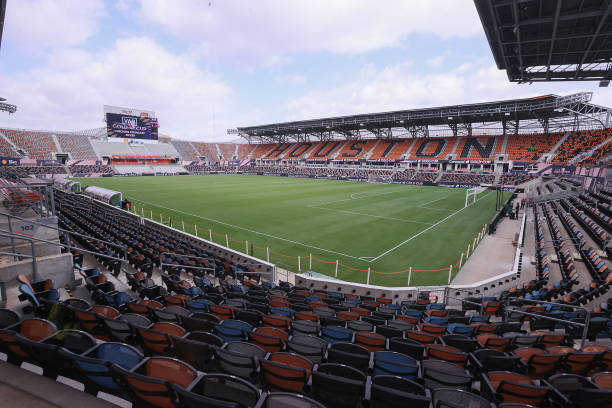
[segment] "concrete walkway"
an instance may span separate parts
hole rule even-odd
[[[481,242],[451,283],[464,285],[471,284],[508,272],[512,270],[516,247],[513,243],[517,235],[520,231],[520,225],[522,218],[522,211],[518,220],[512,220],[506,217],[499,223],[495,234],[491,235],[487,234]]]
[[[51,379],[0,360],[0,406],[12,407],[45,408],[68,407],[107,408],[118,408],[116,405]]]

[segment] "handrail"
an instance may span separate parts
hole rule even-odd
[[[484,310],[484,295],[481,293],[474,294],[472,290],[460,288],[452,288],[446,285],[445,290],[445,303],[447,298],[449,299],[458,300],[466,303],[475,305],[480,306],[480,313],[482,314]],[[480,297],[481,302],[479,303],[449,296],[448,293],[451,290],[468,293],[468,296]]]
[[[35,241],[48,243],[57,246],[63,247],[69,249],[75,249],[85,253],[88,253],[93,255],[115,260],[119,261],[123,263],[127,263],[129,261],[127,259],[123,259],[100,253],[91,251],[78,247],[67,244],[60,243],[52,241],[39,238],[23,236],[19,234],[12,233],[8,231],[0,229],[0,236],[11,237],[32,242]]]
[[[83,238],[91,239],[113,246],[118,248],[125,249],[128,247],[125,245],[121,245],[103,240],[92,236],[88,235],[81,234],[73,231],[50,225],[44,224],[39,222],[24,218],[14,215],[5,213],[0,210],[0,216],[5,216],[18,219],[18,220],[25,221],[41,226],[63,232],[73,235],[79,236]]]
[[[584,348],[591,318],[591,312],[587,309],[583,307],[539,300],[520,298],[507,298],[504,310],[505,315],[507,319],[508,315],[508,307],[511,299],[523,302],[529,302],[539,304],[545,304],[562,307],[569,307],[575,310],[581,310],[586,313],[585,322],[583,323],[572,322],[547,316],[531,313],[516,309],[512,309],[512,312],[520,313],[524,315],[536,317],[540,319],[548,320],[576,326],[583,327],[583,331],[580,349]]]

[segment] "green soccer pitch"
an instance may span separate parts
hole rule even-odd
[[[457,188],[384,184],[344,181],[245,175],[194,175],[186,176],[93,178],[76,179],[84,186],[95,185],[119,191],[136,206],[138,214],[144,213],[148,219],[152,211],[157,222],[161,212],[165,221],[170,217],[175,228],[181,229],[184,221],[186,231],[193,234],[197,224],[198,236],[208,239],[212,228],[215,243],[225,246],[227,233],[231,248],[244,252],[247,240],[249,253],[265,260],[268,247],[271,261],[283,268],[298,272],[298,255],[302,271],[310,270],[310,254],[313,254],[312,271],[334,276],[338,260],[338,279],[366,283],[367,271],[371,267],[370,284],[388,286],[406,286],[408,282],[408,269],[412,267],[410,286],[447,284],[449,265],[456,265],[463,252],[495,214],[495,191],[485,191],[479,194],[476,202],[464,208],[466,190]],[[453,276],[459,271],[455,266]]]

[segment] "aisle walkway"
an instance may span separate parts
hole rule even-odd
[[[513,243],[520,230],[520,224],[522,217],[522,211],[518,220],[512,220],[508,218],[504,218],[499,224],[495,234],[491,235],[487,234],[477,247],[475,252],[471,255],[459,273],[451,283],[466,285],[485,280],[512,270],[516,248]]]

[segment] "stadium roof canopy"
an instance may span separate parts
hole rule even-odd
[[[608,128],[612,120],[612,113],[610,109],[589,103],[593,94],[589,91],[565,96],[547,95],[533,98],[409,110],[326,118],[229,129],[227,134],[238,134],[250,142],[278,142],[345,139],[384,138],[444,136],[465,136],[501,133],[505,134],[532,133],[576,130],[586,128]]]
[[[602,81],[599,86],[606,86],[612,75],[612,1],[608,0],[474,0],[498,68],[506,70],[509,80],[515,82],[586,80]]]

